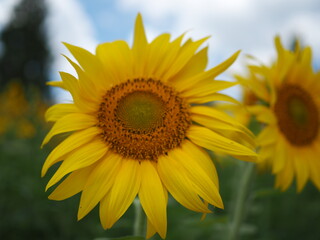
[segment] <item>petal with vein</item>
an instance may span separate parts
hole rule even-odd
[[[180,46],[183,38],[185,34],[182,34],[172,42],[169,44],[163,59],[162,62],[160,62],[155,71],[155,75],[164,81],[163,77],[167,70],[173,63],[175,61],[176,57],[179,52]]]
[[[191,96],[187,98],[187,101],[190,103],[202,104],[211,102],[216,101],[220,101],[229,102],[240,105],[240,102],[235,99],[234,98],[224,94],[218,93],[213,93],[215,94],[211,94],[204,96]]]
[[[221,111],[213,107],[203,106],[195,106],[190,109],[190,110],[192,114],[202,115],[207,116],[211,118],[219,120],[236,127],[238,128],[249,136],[254,136],[252,132],[236,120],[232,117],[224,112]]]
[[[133,54],[134,64],[135,62],[134,69],[134,73],[135,77],[141,77],[145,66],[146,50],[148,44],[146,36],[142,19],[141,14],[138,14],[136,19],[135,26],[134,35],[134,39],[132,48]]]
[[[132,78],[133,74],[133,68],[132,70],[133,64],[132,53],[128,45],[125,41],[118,40],[110,43],[104,43],[97,46],[96,52],[97,56],[102,62],[105,74],[108,80],[100,83],[107,88],[110,88],[112,85],[120,83],[128,79]]]
[[[104,78],[99,78],[92,75],[88,75],[88,73],[86,72],[79,66],[73,61],[69,58],[67,56],[63,55],[73,67],[76,71],[79,79],[79,89],[80,95],[84,97],[87,100],[92,101],[96,101],[102,96],[106,89],[105,89],[103,84],[96,84],[96,82],[94,81],[100,80],[104,80]]]
[[[81,196],[78,213],[78,220],[82,219],[86,215],[92,210],[107,193],[111,188],[114,182],[121,164],[121,160],[122,160],[121,156],[117,154],[109,153],[100,161],[87,179],[87,181],[83,189]]]
[[[173,63],[163,77],[164,81],[165,81],[173,76],[179,72],[190,60],[195,54],[196,50],[209,38],[207,37],[205,38],[204,38],[194,42],[192,41],[187,42],[185,45],[180,48],[180,51],[178,55]]]
[[[136,196],[139,190],[141,181],[141,166],[138,161],[130,159],[125,159],[122,161],[122,165],[119,171],[112,188],[105,198],[109,201],[104,201],[100,206],[100,216],[104,214],[102,221],[104,228],[111,228],[116,221],[122,216],[131,204]]]
[[[257,154],[247,147],[236,142],[232,140],[222,136],[204,127],[197,126],[193,125],[188,129],[187,137],[194,143],[200,146],[213,151],[216,152],[231,155],[242,160],[249,161],[257,161]]]
[[[99,129],[95,127],[91,127],[91,128],[76,132],[72,134],[68,137],[55,148],[53,150],[49,155],[46,160],[42,168],[42,172],[41,173],[42,177],[46,174],[47,170],[54,164],[62,160],[63,157],[75,149],[87,143],[100,134],[100,129]]]
[[[207,79],[202,81],[197,82],[197,84],[193,85],[191,88],[183,90],[181,93],[181,96],[186,98],[191,97],[200,97],[207,96],[212,94],[216,94],[217,92],[228,88],[234,86],[239,83],[226,81],[218,80]]]
[[[176,159],[186,173],[188,177],[193,184],[193,186],[199,196],[207,202],[220,208],[223,208],[222,200],[216,185],[199,164],[181,149],[177,149],[174,151],[172,151],[172,157]]]
[[[154,227],[148,218],[147,219],[147,226],[146,239],[148,239],[152,237],[156,232],[155,228]]]
[[[184,81],[184,80],[193,76],[200,73],[200,72],[204,71],[207,65],[208,59],[207,55],[208,53],[208,47],[206,47],[202,49],[192,57],[180,71],[169,80],[170,81]]]
[[[94,167],[94,165],[88,167],[77,170],[71,173],[60,185],[50,194],[48,198],[52,200],[58,200],[58,201],[66,199],[78,193],[83,190],[83,188],[91,172]]]
[[[45,118],[47,122],[54,122],[61,118],[62,117],[68,114],[77,112],[79,111],[75,105],[73,104],[57,104],[52,106],[46,111],[45,116]]]
[[[160,35],[156,38],[148,45],[148,49],[146,58],[146,62],[148,63],[145,70],[146,77],[149,78],[156,77],[156,71],[159,66],[163,63],[169,49],[170,34],[163,34],[161,35]]]
[[[179,91],[183,91],[194,88],[194,86],[198,86],[200,81],[209,81],[207,80],[213,81],[213,79],[219,75],[227,69],[237,58],[240,52],[241,51],[239,51],[234,54],[231,57],[215,67],[214,67],[207,71],[202,73],[200,73],[183,81],[175,82],[175,86],[178,90]]]
[[[212,160],[208,154],[203,148],[199,147],[193,143],[188,140],[185,140],[181,147],[182,147],[182,150],[186,152],[189,156],[191,156],[193,160],[197,162],[199,166],[203,169],[215,184],[218,189],[219,189],[219,181],[217,172],[214,164]]]
[[[88,51],[80,47],[75,46],[67,43],[63,43],[72,54],[78,62],[87,75],[91,77],[92,80],[96,81],[104,81],[106,80],[102,69],[103,69],[102,65],[99,59],[94,55]],[[91,82],[94,83],[93,81]]]
[[[230,124],[214,118],[203,115],[193,114],[191,117],[192,120],[214,131],[223,133],[225,134],[231,132],[230,136],[234,141],[236,137],[237,139],[237,135],[239,135],[238,139],[240,139],[240,141],[244,141],[250,144],[250,146],[255,146],[255,142],[252,136],[243,131],[237,127]]]
[[[191,210],[198,212],[207,212],[207,213],[211,212],[197,194],[196,190],[193,186],[193,184],[190,180],[185,171],[182,171],[183,169],[181,165],[177,161],[175,158],[171,157],[170,152],[168,156],[163,156],[159,158],[157,166],[159,175],[162,181],[166,188],[177,201],[182,205]]]
[[[64,84],[68,90],[71,94],[75,104],[84,112],[92,112],[96,111],[97,107],[95,102],[90,101],[86,98],[86,94],[83,94],[79,85],[79,80],[72,75],[68,73],[63,72],[59,72]]]
[[[100,139],[95,139],[70,154],[62,163],[59,168],[50,180],[46,186],[46,190],[59,181],[67,174],[76,170],[89,166],[93,164],[102,158],[106,153],[108,149],[105,143]]]
[[[150,161],[146,160],[141,162],[141,184],[139,192],[139,197],[140,201],[149,221],[153,224],[152,225],[163,239],[166,237],[167,222],[166,206],[167,206],[162,183],[157,171]]]
[[[97,122],[97,119],[93,116],[81,113],[71,113],[59,119],[53,126],[49,132],[44,139],[41,147],[49,142],[53,136],[57,135],[57,134],[80,130],[94,126]]]

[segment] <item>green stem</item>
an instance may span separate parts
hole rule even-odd
[[[144,228],[145,220],[145,216],[139,199],[137,197],[134,201],[135,213],[134,225],[133,234],[135,236],[144,236],[145,232],[145,226]]]
[[[245,163],[245,164],[242,169],[241,167],[242,177],[239,184],[237,184],[237,190],[238,188],[237,195],[234,210],[232,222],[230,223],[229,236],[228,240],[234,240],[238,239],[239,231],[246,211],[246,199],[247,199],[250,182],[252,176],[254,171],[254,164],[252,163]]]

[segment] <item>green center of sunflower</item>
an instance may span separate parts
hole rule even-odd
[[[101,135],[110,150],[124,157],[139,160],[152,160],[157,161],[158,157],[177,147],[179,147],[186,137],[186,133],[191,124],[191,119],[189,111],[189,105],[178,94],[175,90],[159,81],[151,79],[133,79],[117,85],[108,90],[101,101],[97,116],[98,122],[97,126],[101,129],[102,133]]]
[[[160,97],[156,95],[149,92],[141,91],[136,91],[129,94],[121,98],[118,104],[118,108],[116,109],[116,113],[117,117],[121,120],[128,129],[137,130],[137,131],[146,132],[150,131],[162,123],[162,118],[165,112],[164,104]]]
[[[288,113],[295,125],[302,127],[306,125],[308,121],[309,116],[308,115],[308,111],[306,103],[302,100],[304,99],[294,96],[293,96],[289,99],[288,100]]]
[[[278,97],[274,107],[274,110],[278,120],[278,124],[281,131],[285,136],[290,143],[297,146],[303,146],[311,144],[318,136],[319,124],[319,113],[316,105],[311,95],[305,90],[299,86],[295,85],[290,85],[288,84],[283,86],[278,90],[277,97]]]

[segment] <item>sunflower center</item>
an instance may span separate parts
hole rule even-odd
[[[278,91],[278,98],[275,104],[274,109],[276,115],[278,120],[279,127],[281,131],[286,137],[289,142],[294,145],[299,146],[304,146],[309,144],[313,142],[318,135],[319,121],[319,115],[318,110],[314,101],[308,92],[298,86],[294,85],[283,85]]]
[[[136,130],[140,132],[149,132],[158,126],[162,124],[162,119],[165,112],[164,104],[160,97],[152,93],[144,91],[135,91],[123,97],[119,101],[118,106],[116,110],[116,116],[123,122],[124,126],[128,129]]]
[[[97,117],[98,119],[98,126],[102,131],[102,136],[110,150],[127,158],[139,160],[152,160],[156,161],[158,157],[177,147],[179,147],[186,137],[186,133],[191,124],[191,119],[189,111],[189,105],[178,94],[175,90],[159,81],[151,79],[133,79],[117,85],[106,92],[101,102]]]

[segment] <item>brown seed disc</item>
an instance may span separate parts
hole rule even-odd
[[[186,137],[186,133],[191,124],[191,119],[189,111],[189,105],[170,87],[163,84],[162,82],[151,79],[146,80],[142,79],[133,79],[117,85],[107,91],[102,100],[98,113],[98,125],[101,129],[103,139],[111,150],[121,155],[126,158],[141,160],[157,160],[158,157],[179,146]]]
[[[277,118],[279,127],[281,131],[285,136],[290,143],[296,146],[305,146],[310,144],[317,138],[319,127],[319,113],[316,105],[312,97],[309,93],[299,86],[286,84],[280,88],[277,92],[277,100],[274,107],[274,111]]]

